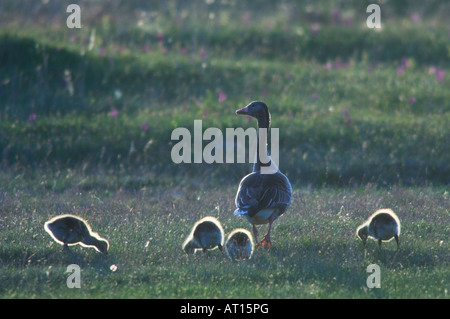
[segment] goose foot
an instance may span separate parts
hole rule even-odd
[[[269,237],[268,239],[266,235],[262,241],[261,240],[260,246],[261,248],[268,249],[272,247],[272,244]]]

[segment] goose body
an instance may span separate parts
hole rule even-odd
[[[256,160],[252,172],[244,177],[241,181],[236,195],[235,202],[237,208],[233,214],[243,216],[252,224],[254,236],[258,246],[260,246],[268,248],[272,246],[270,235],[273,221],[283,214],[287,210],[291,203],[292,197],[292,190],[290,182],[286,176],[282,173],[271,159],[267,151],[267,134],[259,135],[260,129],[264,129],[268,130],[270,126],[270,114],[265,103],[258,101],[253,101],[245,107],[235,112],[238,114],[245,114],[256,118],[258,122],[258,140]],[[267,233],[261,243],[258,242],[258,231],[255,225],[269,224]],[[261,163],[261,159],[263,153],[269,161],[265,163]]]
[[[183,244],[183,249],[188,255],[194,253],[196,249],[201,249],[205,253],[209,249],[219,248],[222,252],[222,248],[224,239],[224,234],[222,226],[220,222],[216,218],[209,216],[203,218],[196,222],[192,229],[190,234],[187,238]]]
[[[228,257],[232,260],[240,260],[249,259],[252,257],[254,246],[254,244],[251,233],[247,230],[242,228],[237,228],[229,234],[225,243],[225,250]]]
[[[92,231],[88,223],[80,217],[66,214],[54,217],[45,223],[44,228],[55,241],[63,245],[63,250],[67,250],[69,245],[74,245],[79,244],[86,247],[92,247],[102,253],[106,254],[109,248],[109,243],[106,239],[102,238],[96,233]]]
[[[378,241],[380,249],[382,241],[389,241],[395,238],[397,245],[397,250],[399,247],[399,237],[401,229],[400,221],[397,215],[390,209],[380,209],[373,213],[368,219],[365,223],[358,227],[357,232],[358,237],[363,241],[363,245],[366,246],[367,238],[371,238]]]

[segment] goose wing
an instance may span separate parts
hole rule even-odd
[[[243,215],[247,214],[251,217],[263,209],[272,208],[279,209],[281,215],[290,205],[292,197],[292,192],[290,183],[286,176],[279,172],[272,174],[262,174],[258,172],[254,172],[242,178],[236,197],[235,202],[237,208],[235,212],[236,215]]]

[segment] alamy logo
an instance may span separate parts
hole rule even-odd
[[[371,289],[374,288],[381,288],[381,275],[380,266],[376,264],[371,264],[366,268],[367,273],[371,273],[372,274],[367,277],[366,283],[367,287]]]
[[[71,29],[76,28],[81,28],[81,9],[79,5],[75,4],[69,4],[66,10],[67,13],[72,13],[67,17],[66,22],[67,27]]]
[[[171,138],[172,141],[179,141],[172,147],[171,154],[171,158],[173,162],[177,164],[182,163],[246,163],[246,140],[248,140],[249,151],[248,154],[248,163],[255,163],[258,159],[261,164],[261,173],[271,173],[278,167],[279,153],[279,128],[270,128],[271,142],[271,156],[269,157],[267,153],[267,145],[268,129],[261,127],[258,131],[254,128],[226,128],[224,141],[224,135],[219,128],[211,127],[203,131],[202,120],[194,120],[193,137],[187,128],[177,128],[172,131]],[[203,147],[203,141],[208,141],[210,142]],[[257,145],[259,145],[259,149],[257,153]]]
[[[81,270],[79,265],[75,264],[70,264],[65,271],[71,273],[68,277],[66,281],[67,287],[70,288],[81,288]]]

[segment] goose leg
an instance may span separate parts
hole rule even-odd
[[[261,246],[264,248],[271,248],[272,246],[271,239],[270,241],[270,236],[273,220],[274,222],[274,215],[272,214],[269,218],[269,222],[268,231],[261,243]]]
[[[259,247],[260,246],[260,242],[258,240],[258,231],[255,225],[253,223],[252,227],[253,226],[252,228],[254,236],[256,243],[256,247]]]
[[[399,248],[399,240],[398,235],[395,235],[394,237],[396,241],[397,245],[397,251]]]

